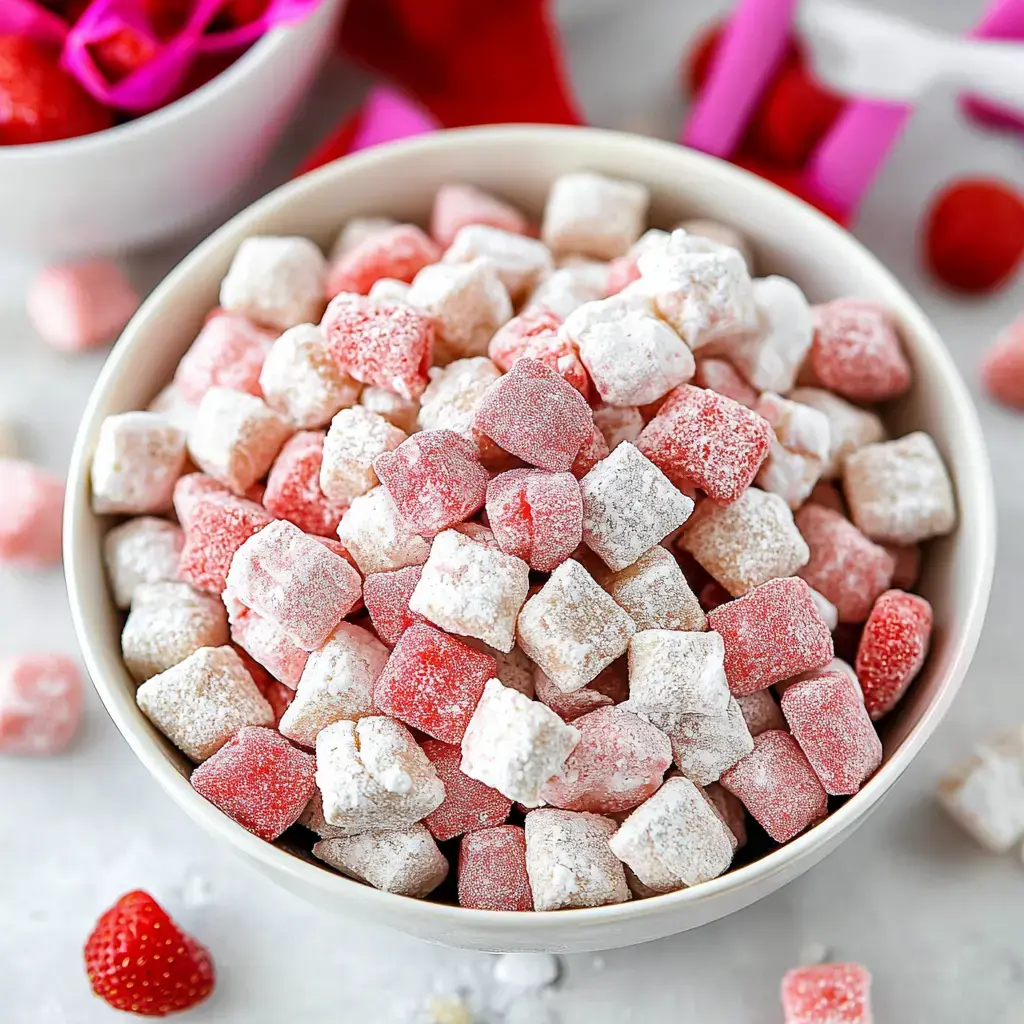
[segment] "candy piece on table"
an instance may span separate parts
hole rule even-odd
[[[409,283],[424,266],[437,262],[441,257],[442,249],[418,227],[411,224],[398,224],[371,234],[333,260],[328,268],[325,279],[325,297],[329,300],[340,293],[367,294],[379,279],[391,279]]]
[[[361,572],[366,575],[426,563],[431,547],[430,541],[418,536],[399,514],[385,488],[379,486],[354,499],[344,515],[338,528],[338,536],[351,554]]]
[[[743,849],[747,842],[746,813],[741,801],[725,789],[718,782],[713,782],[704,787],[704,794],[711,802],[735,839],[735,850]]]
[[[682,716],[678,726],[670,735],[674,762],[684,777],[699,785],[706,785],[719,780],[723,773],[734,765],[753,750],[754,743],[736,698],[731,698],[726,711],[716,715],[695,714]]]
[[[324,308],[323,287],[326,262],[320,249],[306,237],[256,236],[245,239],[239,246],[220,288],[220,306],[230,312],[238,313],[254,321],[283,331],[298,324],[317,322]]]
[[[553,182],[547,197],[541,230],[541,239],[556,254],[578,254],[604,260],[623,255],[641,235],[650,199],[648,188],[640,183],[609,178],[590,172],[583,171],[563,174]]]
[[[425,898],[447,878],[449,864],[427,829],[420,824],[414,824],[406,830],[367,834],[321,840],[312,846],[313,855],[341,873],[382,891],[408,897]]]
[[[911,591],[917,581],[920,573],[921,551],[917,544],[907,546],[897,545],[883,545],[894,561],[894,567],[891,585],[894,589]]]
[[[529,232],[530,226],[524,215],[511,205],[471,185],[455,183],[442,186],[435,195],[430,220],[430,235],[442,246],[446,248],[452,244],[460,230],[470,225],[484,225],[505,231],[525,235]]]
[[[512,302],[492,263],[482,259],[460,264],[434,264],[423,268],[412,282],[406,301],[432,319],[437,331],[437,347],[434,353],[435,362],[442,364],[459,358],[486,355],[490,337],[513,316]]]
[[[324,643],[338,624],[355,606],[361,595],[361,577],[344,558],[285,520],[276,520],[243,543],[233,556],[227,579],[227,588],[232,596],[274,624],[303,649],[314,651]]]
[[[38,273],[30,284],[27,296],[28,314],[34,328],[43,340],[57,349],[68,352],[82,351],[115,340],[141,304],[139,296],[117,264],[110,259],[94,259],[45,268]]]
[[[529,587],[529,567],[523,560],[474,541],[454,530],[446,530],[435,537],[418,583],[410,601],[410,609],[449,632],[477,638],[500,651],[509,652],[515,643],[516,618],[526,599]]]
[[[325,434],[321,431],[303,431],[292,436],[284,445],[270,470],[263,497],[263,505],[273,516],[290,521],[305,532],[322,536],[329,536],[335,533],[348,503],[332,501],[323,494],[320,484]]]
[[[187,402],[199,403],[206,391],[215,386],[246,392],[259,397],[261,393],[260,381],[262,368],[275,340],[275,334],[259,327],[241,315],[227,313],[212,317],[206,321],[195,340],[178,363],[173,380]]]
[[[606,291],[604,284],[593,279],[595,275],[576,267],[562,266],[543,279],[529,296],[523,308],[523,312],[535,313],[545,311],[563,319],[584,303],[605,297]],[[608,264],[594,263],[595,267],[604,267]]]
[[[478,259],[489,260],[514,303],[520,301],[547,275],[555,269],[550,251],[545,244],[524,234],[486,225],[473,224],[462,227],[445,251],[442,260],[443,264],[464,264]]]
[[[181,582],[140,583],[135,589],[129,614],[123,629],[121,639],[122,652],[126,666],[136,682],[141,682],[176,665],[201,648],[218,648],[228,643],[229,636],[227,616],[222,602],[214,596],[200,593]]]
[[[202,474],[191,474],[183,478],[175,489],[175,507],[185,532],[185,539],[178,567],[178,578],[204,592],[220,595],[225,590],[228,571],[235,552],[246,540],[273,521],[272,517],[261,505],[228,493]],[[192,482],[198,482],[206,493],[193,493]],[[208,489],[208,482],[216,489]]]
[[[763,392],[754,409],[772,425],[775,437],[769,452],[756,477],[756,484],[763,489],[780,495],[792,509],[797,509],[804,503],[823,472],[829,456],[829,423],[827,417],[818,410],[784,398],[772,392]]]
[[[809,826],[824,817],[827,812],[827,795],[806,757],[792,736],[780,730],[769,730],[754,738],[754,750],[721,776],[721,785],[742,801],[747,810],[776,842],[785,843]]]
[[[1024,838],[1024,730],[1019,729],[997,736],[976,748],[971,757],[954,767],[940,782],[938,792],[940,802],[961,827],[985,848],[995,853],[1005,853]]]
[[[321,325],[327,341],[328,353],[338,366],[357,381],[387,389],[408,400],[418,399],[427,384],[427,371],[432,361],[434,346],[434,326],[428,314],[406,303],[378,302],[362,297],[343,294],[334,299],[325,311]]]
[[[721,506],[709,501],[703,502],[689,521],[681,539],[682,547],[696,558],[700,565],[734,596],[740,596],[769,580],[793,575],[810,560],[809,548],[796,527],[791,510],[780,496],[750,487],[731,505]]]
[[[785,1024],[872,1024],[870,993],[871,976],[863,966],[855,963],[829,963],[793,968],[783,976],[781,993]]]
[[[615,449],[622,441],[634,443],[644,428],[644,422],[638,408],[634,406],[615,406],[602,403],[593,409],[594,424],[601,432],[610,451]]]
[[[127,521],[109,531],[104,539],[104,559],[115,603],[118,608],[127,609],[131,604],[136,587],[145,584],[178,580],[178,565],[184,541],[182,528],[168,520],[150,517],[138,517]]]
[[[609,844],[616,857],[625,862],[645,885],[658,892],[668,892],[716,878],[727,870],[733,858],[735,838],[710,801],[698,787],[686,778],[673,777],[626,819],[611,838]]]
[[[489,387],[477,407],[474,426],[503,449],[533,465],[556,472],[568,471],[584,443],[592,434],[594,427],[589,407],[580,394],[560,376],[543,363],[531,358],[521,358],[515,362],[510,371]]]
[[[460,841],[458,865],[458,902],[461,907],[484,910],[529,911],[533,909],[533,899],[526,867],[526,842],[524,828],[513,825],[502,825],[467,833]]]
[[[376,413],[407,434],[413,433],[417,428],[417,419],[419,411],[419,401],[411,399],[407,399],[384,388],[373,386],[364,387],[361,394],[359,404],[370,411]]]
[[[315,791],[315,760],[312,755],[299,750],[272,728],[244,727],[207,760],[193,770],[190,780],[193,789],[249,831],[271,842],[297,821]]]
[[[751,279],[743,257],[736,251],[676,229],[664,245],[651,247],[639,257],[638,263],[644,293],[651,296],[657,313],[669,323],[693,351],[711,342],[757,331],[758,324],[757,311]]]
[[[571,555],[581,542],[583,534],[583,506],[579,485],[571,473],[554,473],[538,469],[521,469],[503,473],[491,479],[486,488],[486,505],[488,521],[501,550],[527,562],[532,570],[549,573]]]
[[[224,593],[224,599],[228,609],[231,640],[276,680],[293,690],[297,686],[310,654],[302,649],[285,633],[272,622],[245,606],[228,593]]]
[[[567,693],[577,690],[594,680],[600,672],[626,651],[631,637],[636,630],[633,620],[595,581],[579,562],[569,559],[556,568],[542,588],[526,602],[519,615],[517,630],[520,646],[558,688]]]
[[[829,795],[855,794],[880,765],[882,757],[882,744],[868,715],[859,689],[844,672],[822,674],[790,685],[783,694],[781,707],[791,732]]]
[[[127,412],[106,417],[101,424],[91,467],[92,507],[97,514],[142,514],[167,512],[171,507],[172,490],[185,464],[185,434],[162,415],[148,412]]]
[[[293,429],[286,420],[255,396],[222,387],[213,387],[206,392],[201,401],[192,427],[188,436],[188,453],[199,468],[238,495],[243,495],[265,475]]]
[[[322,464],[320,475],[320,490],[331,500],[337,503],[347,503],[376,487],[379,481],[374,468],[374,461],[379,455],[397,448],[406,438],[406,434],[382,416],[361,406],[341,409],[333,418],[323,444]]]
[[[10,458],[0,458],[0,563],[28,568],[43,567],[60,562],[62,542],[61,534],[65,484],[62,478],[28,462]],[[124,487],[119,483],[117,490],[124,494]]]
[[[726,712],[731,699],[724,668],[725,651],[722,638],[717,632],[685,632],[655,629],[639,631],[631,638],[629,648],[629,708],[669,734],[677,733],[688,715],[717,715]]]
[[[770,580],[754,588],[744,596],[715,608],[708,616],[708,627],[720,633],[724,643],[726,675],[732,695],[741,696],[755,692],[805,671],[827,665],[834,655],[832,637],[811,596],[811,590],[805,581],[796,576]]]
[[[897,440],[864,446],[848,457],[844,465],[843,488],[853,521],[859,529],[874,541],[902,545],[912,544],[950,532],[956,524],[956,504],[952,484],[942,458],[930,436],[918,430]]]
[[[242,727],[273,725],[273,709],[260,693],[237,653],[231,647],[201,648],[173,667],[143,683],[136,692],[137,703],[156,728],[193,761],[202,762],[214,754]]]
[[[752,737],[771,729],[786,729],[786,722],[778,705],[769,691],[764,689],[736,698],[745,723]],[[824,669],[812,670],[809,675],[830,670],[828,665]]]
[[[347,221],[340,231],[330,250],[330,261],[335,261],[343,255],[355,248],[367,239],[390,228],[397,226],[398,222],[389,217],[374,216],[370,217],[356,217]]]
[[[429,372],[430,381],[421,398],[417,422],[421,430],[450,430],[468,439],[474,439],[473,422],[476,408],[486,389],[501,376],[501,371],[485,356],[454,360],[445,367],[432,367]]]
[[[823,476],[832,479],[840,476],[847,457],[864,446],[886,440],[885,426],[877,415],[869,410],[863,409],[824,389],[808,387],[792,389],[788,396],[792,401],[816,409],[825,415],[829,424],[829,457]]]
[[[559,331],[564,321],[562,317],[546,308],[526,309],[498,329],[489,341],[488,354],[496,366],[506,372],[521,358],[536,359],[561,376],[586,399],[592,394],[592,385],[585,366],[581,362],[577,348],[571,339]]]
[[[618,572],[598,571],[594,578],[632,618],[638,630],[662,630],[701,631],[707,628],[706,617],[676,560],[665,547],[655,545],[630,566]]]
[[[373,573],[365,577],[363,584],[363,599],[375,631],[382,641],[389,646],[395,645],[404,632],[414,623],[425,621],[422,616],[409,610],[409,602],[422,573],[421,566],[408,566],[394,571]]]
[[[496,790],[464,774],[460,768],[462,753],[460,747],[432,739],[424,742],[423,751],[434,766],[445,788],[445,798],[441,805],[424,818],[423,823],[437,841],[445,841],[479,829],[501,826],[511,811],[511,801]]]
[[[530,811],[525,819],[526,863],[535,912],[623,903],[631,898],[621,863],[608,844],[617,827],[613,820],[596,814],[544,808]]]
[[[699,487],[716,502],[725,503],[735,502],[751,484],[769,452],[773,438],[771,426],[761,415],[730,399],[711,391],[683,384],[670,393],[656,416],[644,429],[637,441],[637,449],[659,467],[677,487],[692,485]]]
[[[707,219],[700,218],[681,221],[676,227],[692,235],[738,251],[743,258],[751,274],[754,270],[754,255],[748,239],[734,228],[721,222]]]
[[[502,684],[496,679],[490,679],[486,684],[462,740],[461,772],[495,789],[509,799],[531,808],[542,804],[541,793],[546,782],[558,773],[581,737],[579,732],[562,721],[551,709]]]
[[[404,440],[398,447],[377,456],[373,465],[378,478],[388,492],[400,515],[414,531],[425,537],[433,537],[452,526],[469,518],[483,506],[488,486],[488,474],[480,463],[477,445],[449,429],[421,431]]]
[[[1024,317],[1020,317],[1001,332],[984,356],[981,369],[981,380],[989,396],[1007,407],[1019,410],[1024,409]]]
[[[33,653],[8,655],[0,660],[0,753],[8,755],[49,755],[58,753],[67,747],[78,728],[83,709],[83,686],[81,674],[76,663],[64,655]]]
[[[853,402],[872,403],[894,399],[905,393],[911,384],[912,372],[903,351],[896,323],[891,313],[874,302],[858,299],[840,299],[814,308],[814,338],[808,361],[815,378],[826,388]]]
[[[472,648],[426,623],[415,623],[406,630],[396,644],[373,690],[374,703],[380,710],[433,737],[449,744],[456,744],[461,741],[487,681],[495,676],[496,664],[493,658]]]
[[[400,723],[386,717],[370,716],[354,721],[340,720],[321,730],[316,739],[317,783],[322,795],[323,809],[326,822],[352,833],[383,832],[408,829],[440,805],[444,798],[444,787],[434,768],[407,728]]]
[[[629,442],[622,442],[609,456],[598,463],[580,482],[583,505],[583,540],[614,571],[625,569],[688,519],[694,508],[694,502],[675,487],[661,470]]]
[[[840,622],[865,622],[877,597],[891,586],[896,562],[886,549],[874,543],[842,515],[819,505],[806,505],[795,514],[795,522],[808,545],[811,557],[808,563],[799,570],[799,575],[835,606]]]
[[[609,449],[603,435],[595,423],[591,427],[590,436],[585,440],[571,466],[570,471],[577,480],[581,480],[601,461],[609,455]]]
[[[709,356],[697,360],[693,382],[697,386],[720,394],[753,410],[758,398],[758,391],[747,383],[732,364],[727,359]]]
[[[533,673],[534,693],[536,699],[550,708],[565,722],[570,723],[579,717],[597,709],[613,705],[616,701],[611,695],[598,688],[600,676],[594,683],[566,694],[555,686],[545,674],[536,668]],[[607,671],[611,671],[611,665]]]
[[[642,803],[660,787],[665,773],[672,761],[671,743],[662,731],[631,712],[615,706],[596,709],[574,719],[573,725],[580,732],[580,741],[566,761],[560,773],[545,784],[542,799],[550,805],[568,810],[607,814],[625,811]]]
[[[560,334],[574,345],[602,400],[613,405],[643,405],[661,398],[675,387],[691,378],[695,369],[693,354],[676,332],[655,314],[652,303],[646,297],[613,297],[584,304],[568,316],[560,329]]]
[[[339,410],[354,405],[359,399],[361,385],[346,373],[329,355],[322,327],[311,324],[299,324],[285,331],[273,344],[263,363],[258,382],[266,404],[301,429],[312,429],[325,426]]]
[[[872,720],[877,720],[889,712],[901,698],[920,670],[928,653],[933,622],[932,607],[923,597],[897,590],[888,590],[878,598],[865,624],[857,651],[855,671],[863,692],[865,705]]]

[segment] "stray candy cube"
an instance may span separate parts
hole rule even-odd
[[[870,1002],[871,976],[865,968],[856,963],[829,963],[795,968],[787,972],[782,981],[782,1002],[786,1024],[872,1024],[873,1019]]]
[[[65,485],[63,479],[26,461],[10,458],[0,458],[0,564],[28,567],[43,567],[60,562],[62,543],[61,533]]]
[[[83,705],[83,687],[81,673],[74,661],[64,655],[26,653],[7,656],[0,660],[0,754],[47,756],[58,753],[67,747],[77,730],[81,718]]]

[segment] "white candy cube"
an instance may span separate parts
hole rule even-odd
[[[177,569],[184,538],[182,528],[168,520],[146,516],[131,519],[109,531],[104,540],[104,559],[116,606],[125,609],[131,605],[134,592],[140,584],[177,581]]]
[[[614,179],[586,171],[565,174],[556,179],[549,192],[543,216],[541,238],[555,254],[578,254],[604,260],[623,255],[641,234],[651,195],[646,186],[635,182]]]
[[[378,414],[362,406],[355,406],[338,411],[332,420],[324,442],[323,458],[320,475],[320,486],[324,495],[333,501],[340,502],[350,501],[376,487],[379,481],[373,467],[375,458],[384,452],[394,450],[406,439],[406,433]]]

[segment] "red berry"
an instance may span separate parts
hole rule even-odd
[[[93,133],[110,127],[113,123],[112,114],[85,92],[74,79],[59,67],[57,55],[26,38],[0,35],[0,145],[18,145],[45,142]]]
[[[143,1016],[160,1017],[189,1009],[208,997],[214,988],[214,967],[209,952],[194,939],[182,932],[153,898],[143,891],[134,891],[125,895],[99,919],[84,948],[87,973],[94,992],[115,1009]]]
[[[1009,184],[989,179],[962,179],[949,184],[935,199],[927,216],[924,238],[925,256],[929,268],[944,283],[955,289],[970,292],[981,292],[991,290],[1008,281],[1019,265],[1024,254],[1024,196]]]

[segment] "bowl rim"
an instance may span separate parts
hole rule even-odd
[[[186,256],[148,297],[113,348],[95,384],[79,425],[69,470],[64,519],[64,563],[73,621],[86,666],[108,714],[145,768],[192,819],[248,856],[266,873],[287,876],[302,888],[336,887],[357,914],[396,909],[398,899],[406,921],[419,923],[422,932],[453,935],[472,917],[473,923],[511,938],[527,936],[553,945],[581,925],[614,927],[618,923],[665,916],[752,888],[763,889],[765,884],[864,819],[906,769],[946,713],[962,681],[978,643],[989,598],[995,558],[996,517],[992,480],[981,428],[969,393],[938,333],[914,298],[862,243],[817,210],[769,182],[721,160],[672,143],[603,129],[539,125],[506,125],[441,131],[385,145],[342,158],[279,187],[232,218]],[[550,913],[477,910],[385,893],[330,871],[251,834],[195,792],[167,757],[164,746],[122,685],[105,677],[98,643],[93,643],[82,606],[96,594],[86,593],[78,559],[80,527],[92,514],[83,498],[87,493],[90,453],[87,443],[110,391],[134,353],[138,333],[147,320],[210,253],[262,215],[291,204],[353,168],[371,168],[397,161],[414,162],[417,156],[440,148],[486,146],[495,139],[569,146],[582,137],[631,147],[641,156],[697,167],[767,202],[791,204],[793,217],[814,219],[838,248],[846,250],[899,292],[917,320],[915,330],[935,363],[951,417],[967,450],[957,465],[962,507],[973,505],[972,534],[963,541],[973,547],[965,602],[968,607],[947,672],[930,704],[899,746],[862,789],[821,822],[764,857],[697,886],[625,903]]]

